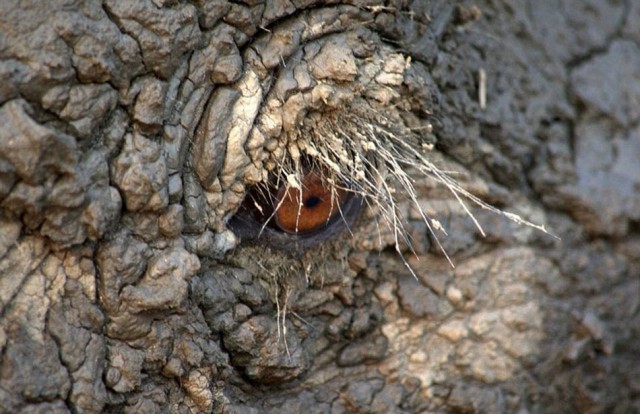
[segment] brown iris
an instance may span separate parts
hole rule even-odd
[[[340,214],[340,206],[345,196],[345,191],[334,187],[324,181],[319,175],[312,171],[302,177],[300,189],[287,186],[280,188],[277,194],[277,209],[275,213],[275,223],[281,230],[289,233],[302,234],[313,232],[327,225],[336,215]]]
[[[307,249],[338,235],[342,230],[350,228],[355,222],[362,205],[362,200],[345,186],[344,182],[327,179],[326,175],[321,171],[303,166],[303,172],[297,178],[296,185],[287,184],[288,178],[284,179],[284,174],[279,177],[272,177],[273,181],[256,185],[250,189],[236,214],[230,218],[228,225],[238,237],[247,242],[263,243],[271,248],[282,250],[293,255],[301,254]]]

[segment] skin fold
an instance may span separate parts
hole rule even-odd
[[[626,0],[346,2],[179,0],[30,1],[0,0],[0,309],[0,412],[17,413],[367,413],[622,413],[640,411],[640,77],[640,4]],[[320,195],[331,220],[304,215],[302,232],[294,196],[279,215],[256,214],[247,193],[282,202],[300,183]],[[539,227],[518,224],[519,217]]]

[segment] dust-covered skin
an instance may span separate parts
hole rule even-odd
[[[168,1],[40,2],[0,0],[0,319],[0,413],[301,412],[479,412],[640,412],[640,46],[640,5],[631,0],[510,1],[321,4],[310,1]],[[448,188],[416,173],[417,206],[399,193],[397,210],[405,218],[415,254],[400,240],[399,248],[418,278],[414,278],[396,251],[395,233],[373,209],[365,211],[355,227],[297,257],[258,243],[243,243],[226,225],[249,189],[302,150],[335,132],[358,132],[352,117],[393,120],[395,130],[411,132],[413,139],[436,146],[424,156],[483,200],[546,227],[562,240],[481,209],[471,209],[487,234],[484,238]],[[456,268],[451,267],[419,212],[435,217],[446,232],[434,230]],[[478,94],[480,69],[486,71],[486,108],[481,107]]]

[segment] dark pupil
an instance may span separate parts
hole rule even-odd
[[[310,196],[304,201],[304,205],[306,208],[310,208],[310,209],[318,205],[321,201],[321,199],[317,196]]]

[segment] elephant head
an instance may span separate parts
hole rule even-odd
[[[5,412],[593,412],[637,410],[639,306],[640,141],[638,131],[640,36],[635,25],[640,8],[615,1],[571,1],[567,8],[509,2],[450,3],[437,1],[393,2],[168,1],[38,2],[2,0],[0,69],[0,406]]]

